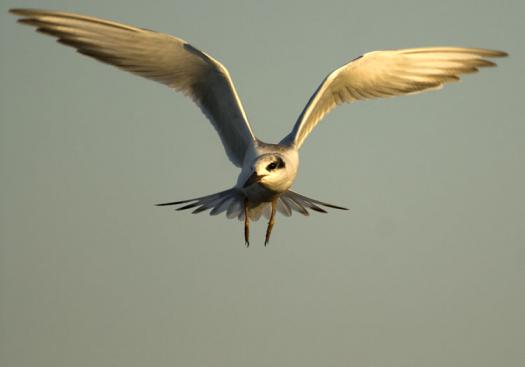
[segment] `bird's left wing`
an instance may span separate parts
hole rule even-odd
[[[453,47],[431,47],[369,52],[330,73],[324,80],[310,99],[296,123],[292,131],[281,143],[294,146],[298,149],[312,130],[326,114],[339,104],[362,100],[412,94],[434,89],[439,89],[446,83],[457,81],[461,74],[477,72],[479,67],[495,66],[495,64],[485,58],[507,56],[505,52],[484,49]]]
[[[221,63],[182,40],[169,35],[96,18],[70,13],[28,9],[11,9],[11,13],[21,16],[20,23],[36,27],[37,31],[56,37],[60,43],[76,48],[78,52],[130,72],[166,85],[191,97],[207,116],[219,134],[228,157],[236,166],[241,166],[247,149],[254,144],[255,139],[240,101],[228,72]]]

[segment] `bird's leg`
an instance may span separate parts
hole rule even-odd
[[[248,200],[249,199],[245,198],[244,203],[244,231],[245,243],[246,247],[249,247],[249,225],[248,206]]]
[[[269,242],[270,236],[275,222],[276,206],[276,201],[274,198],[271,203],[271,213],[267,228],[265,241],[265,245],[266,247]]]

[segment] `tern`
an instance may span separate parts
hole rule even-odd
[[[458,81],[460,75],[477,72],[479,68],[495,66],[488,58],[508,56],[505,52],[479,48],[451,47],[429,47],[373,51],[356,58],[328,74],[311,97],[289,133],[278,144],[269,144],[258,139],[254,134],[228,71],[219,61],[183,40],[170,35],[97,18],[71,13],[30,9],[11,9],[10,12],[20,17],[18,22],[35,27],[39,32],[56,37],[58,42],[74,48],[80,53],[132,73],[161,83],[188,96],[197,104],[216,130],[229,160],[241,170],[236,183],[232,188],[212,194],[187,200],[156,204],[160,206],[177,206],[177,210],[193,209],[193,213],[209,211],[212,216],[225,212],[227,217],[244,221],[244,243],[249,246],[249,225],[263,214],[269,219],[265,239],[265,246],[269,242],[277,211],[288,217],[295,211],[307,216],[310,210],[326,213],[324,207],[346,210],[346,208],[306,197],[291,190],[299,168],[299,150],[310,133],[328,112],[340,104],[363,100],[413,94],[425,91],[439,89],[448,83]]]

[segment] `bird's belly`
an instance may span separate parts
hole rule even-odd
[[[269,202],[273,200],[279,193],[269,189],[262,185],[258,184],[254,184],[243,189],[244,193],[247,199],[252,203]]]

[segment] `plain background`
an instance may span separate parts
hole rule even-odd
[[[1,70],[0,311],[0,365],[8,367],[47,366],[463,366],[525,366],[525,238],[523,86],[525,82],[524,1],[239,1],[2,1],[0,11]],[[287,133],[313,91],[328,72],[364,52],[379,49],[440,45],[484,47],[507,50],[512,56],[497,61],[500,67],[483,71],[441,91],[416,96],[346,105],[331,113],[305,142],[296,190],[308,196],[350,207],[352,211],[287,218],[279,216],[269,248],[263,248],[265,220],[254,225],[252,247],[244,248],[241,223],[221,217],[196,216],[156,207],[154,203],[200,196],[233,186],[238,172],[226,159],[218,138],[202,114],[188,99],[162,86],[90,60],[17,23],[6,11],[11,7],[37,7],[78,12],[174,34],[216,57],[229,68],[255,132],[263,140],[274,143]]]

